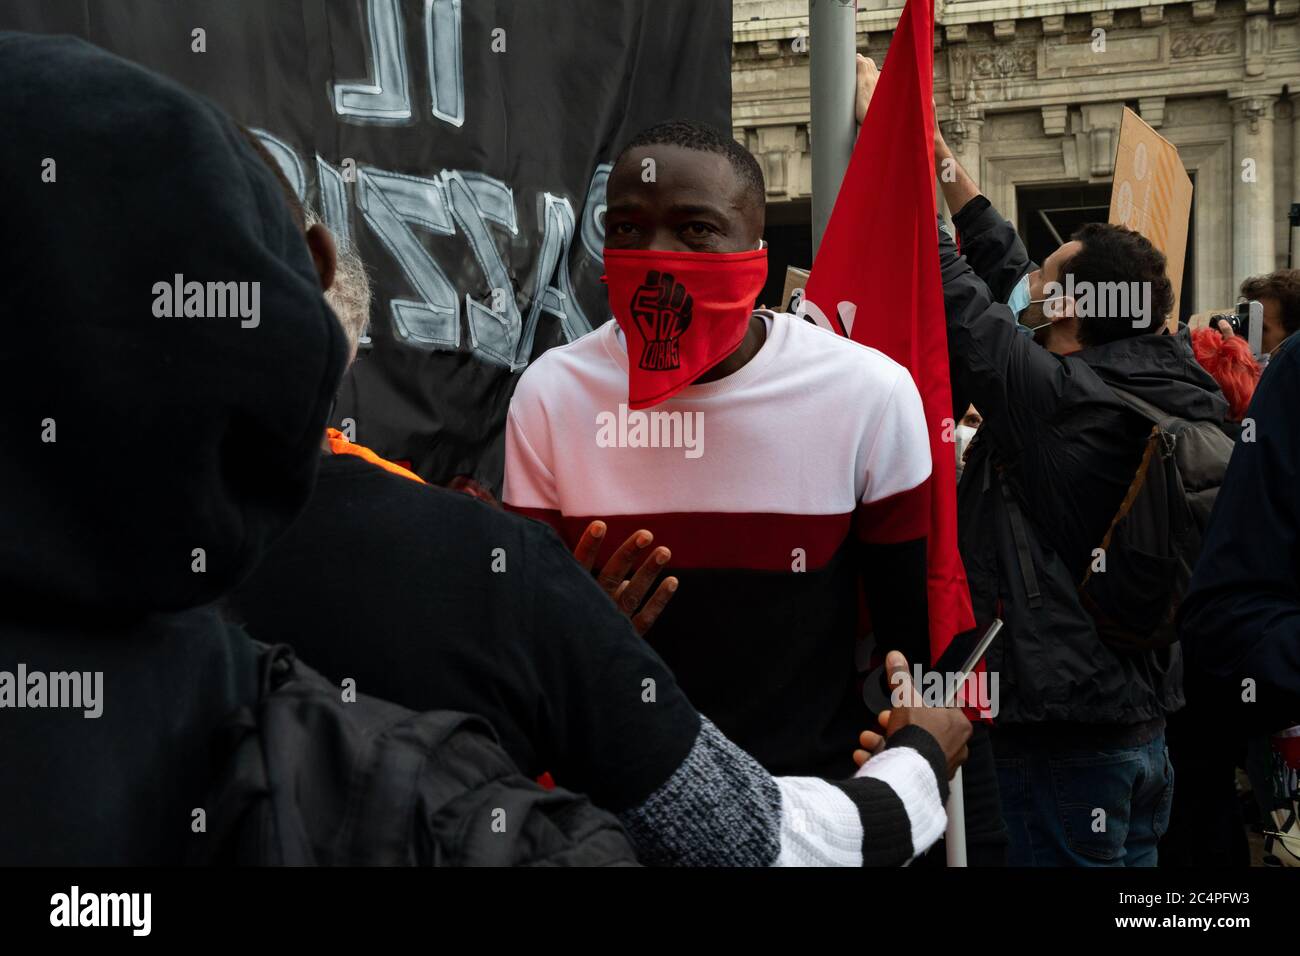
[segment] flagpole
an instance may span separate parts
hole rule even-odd
[[[948,867],[967,867],[967,859],[962,772],[959,767],[950,784],[946,806],[947,824],[945,830],[946,861]],[[979,664],[1003,626],[1002,619],[996,618],[962,665],[958,680],[953,686],[953,691],[945,698],[944,707],[954,707],[957,703],[957,696]]]
[[[967,867],[963,792],[962,783],[962,772],[959,767],[949,785],[949,797],[946,805],[947,823],[945,834],[946,857],[947,867]]]
[[[853,149],[855,134],[854,100],[856,89],[856,0],[809,0],[810,103],[812,170],[812,249],[815,256],[828,221]]]

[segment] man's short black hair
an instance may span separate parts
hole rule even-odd
[[[1172,285],[1166,273],[1166,258],[1146,237],[1126,227],[1107,223],[1089,223],[1078,229],[1071,238],[1083,244],[1081,250],[1061,265],[1059,281],[1064,285],[1066,275],[1071,274],[1076,288],[1085,282],[1090,284],[1096,301],[1102,283],[1141,283],[1150,290],[1148,323],[1134,328],[1135,315],[1125,316],[1102,315],[1080,316],[1078,322],[1078,339],[1084,347],[1099,345],[1140,334],[1161,332],[1174,304]]]
[[[705,124],[689,120],[671,120],[650,127],[640,132],[629,141],[620,153],[616,165],[632,148],[656,145],[671,145],[691,150],[717,153],[727,159],[745,187],[746,199],[762,210],[766,201],[765,185],[761,169],[752,155],[729,135],[724,134]]]

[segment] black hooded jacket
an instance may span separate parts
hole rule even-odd
[[[1109,386],[1119,387],[1185,419],[1222,422],[1227,406],[1214,380],[1196,363],[1185,328],[1178,335],[1142,334],[1061,357],[1039,346],[1022,330],[1005,302],[1018,278],[1032,266],[1014,228],[979,196],[954,216],[962,252],[941,233],[940,250],[954,394],[962,412],[969,401],[980,411],[984,422],[969,449],[958,495],[959,541],[978,621],[1001,615],[1008,626],[989,651],[988,666],[1000,674],[1000,727],[1065,722],[1120,739],[1136,724],[1157,732],[1165,714],[1183,705],[1179,648],[1138,654],[1118,653],[1101,642],[1075,591],[1135,473],[1150,425],[1123,404]],[[1034,577],[1043,595],[1041,606],[1031,608],[1010,513],[1014,507],[1023,515]]]
[[[212,732],[225,716],[254,696],[254,647],[211,606],[248,573],[262,552],[303,507],[315,478],[322,427],[346,359],[342,329],[325,305],[306,248],[274,177],[218,108],[164,79],[74,38],[0,34],[0,177],[8,185],[0,238],[8,260],[6,291],[0,302],[0,626],[0,744],[5,778],[0,793],[0,864],[147,864],[180,862],[210,778]],[[162,317],[157,288],[179,277],[185,282],[258,282],[258,317]],[[55,674],[90,676],[60,679],[67,702],[72,685],[89,691],[100,673],[96,717],[80,707],[51,707]]]
[[[1255,392],[1245,418],[1253,423],[1253,440],[1238,440],[1214,508],[1201,555],[1180,613],[1181,636],[1191,667],[1225,683],[1222,715],[1230,714],[1235,726],[1241,714],[1262,731],[1272,732],[1300,721],[1300,415],[1300,336],[1291,336],[1273,356]],[[1249,707],[1241,709],[1243,680],[1253,680],[1256,694]]]

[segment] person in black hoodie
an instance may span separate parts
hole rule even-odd
[[[10,276],[0,309],[7,335],[0,354],[0,743],[6,773],[0,796],[0,864],[175,864],[184,860],[193,819],[213,774],[212,734],[232,711],[255,698],[255,647],[213,604],[242,578],[306,503],[318,467],[320,433],[347,359],[343,332],[323,300],[308,252],[270,172],[220,110],[169,81],[74,38],[0,34],[0,175],[8,186],[0,230]],[[203,283],[190,308],[176,309],[176,283]],[[70,702],[97,687],[95,708],[50,706]],[[226,282],[241,284],[223,310],[214,306]]]
[[[1168,824],[1174,777],[1163,738],[1167,715],[1183,705],[1179,647],[1143,652],[1117,652],[1102,642],[1076,591],[1136,471],[1150,425],[1113,392],[1116,386],[1185,419],[1222,423],[1227,406],[1216,384],[1194,359],[1185,327],[1175,335],[1163,334],[1173,298],[1163,256],[1141,235],[1118,226],[1089,224],[1036,268],[1013,228],[975,188],[936,132],[936,166],[958,173],[940,178],[961,249],[941,230],[940,254],[956,410],[973,402],[984,422],[969,448],[958,493],[959,539],[977,619],[1004,618],[1007,627],[988,653],[988,668],[1001,674],[1001,708],[993,735],[1003,810],[1011,838],[1012,865],[1155,865],[1157,842]],[[1071,278],[1076,292],[1108,282],[1138,283],[1134,290],[1149,297],[1146,312],[1106,317],[1088,313],[1068,291]]]

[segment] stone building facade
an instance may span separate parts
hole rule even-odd
[[[1043,244],[1078,219],[1105,218],[1121,111],[1128,105],[1176,146],[1195,186],[1183,312],[1231,305],[1241,279],[1287,265],[1290,203],[1300,202],[1300,0],[1197,0],[1175,3],[1114,0],[1020,1],[1008,0],[939,0],[936,7],[935,88],[937,118],[958,159],[1002,213]],[[733,124],[735,137],[754,154],[766,172],[770,222],[795,234],[810,215],[811,176],[807,0],[733,0]],[[858,51],[883,63],[903,0],[858,0],[856,27]]]

